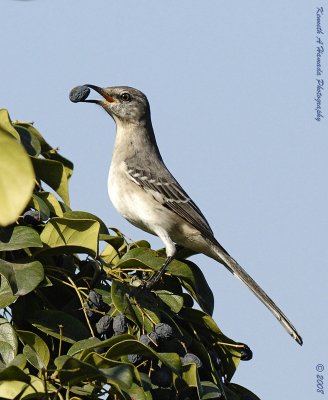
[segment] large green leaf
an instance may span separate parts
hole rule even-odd
[[[63,164],[68,178],[72,175],[73,169],[73,163],[69,160],[62,156],[58,153],[57,149],[48,144],[44,138],[34,126],[34,125],[30,123],[20,122],[16,122],[13,124],[15,128],[21,127],[26,129],[34,138],[38,140],[41,146],[41,153],[44,158],[60,161]]]
[[[22,370],[24,370],[27,361],[25,356],[21,353],[20,353],[9,363],[8,367],[11,366],[15,366],[21,369]]]
[[[243,345],[235,342],[223,334],[215,322],[212,317],[199,310],[188,308],[183,308],[179,314],[182,318],[190,323],[204,345],[210,344],[218,353],[222,363],[224,364],[224,369],[227,375],[227,379],[230,380],[239,364],[241,357],[241,352],[244,347]]]
[[[70,211],[64,213],[64,217],[70,219],[88,219],[98,221],[100,225],[100,229],[99,233],[102,234],[109,234],[108,229],[105,224],[100,218],[93,214],[88,212],[80,211]]]
[[[41,283],[44,278],[44,270],[42,265],[39,261],[35,261],[28,263],[11,263],[4,260],[0,259],[0,274],[3,275],[8,282],[14,295],[19,296],[25,295],[33,290]]]
[[[0,383],[1,381],[10,380],[14,380],[26,383],[30,383],[30,377],[26,374],[20,369],[16,366],[12,365],[0,371]]]
[[[178,295],[166,290],[156,290],[155,292],[158,297],[166,304],[168,305],[171,310],[175,313],[179,313],[183,306],[184,301],[182,296]]]
[[[183,366],[183,368],[182,379],[186,382],[188,387],[193,387],[197,388],[198,393],[201,389],[201,386],[200,381],[197,370],[197,367],[195,363],[190,363],[188,364]]]
[[[87,354],[89,354],[89,350],[93,350],[99,347],[109,348],[118,343],[125,340],[135,340],[134,336],[127,334],[121,334],[123,335],[114,336],[111,338],[102,341],[99,339],[94,337],[79,341],[73,344],[69,350],[67,354],[71,356],[75,356],[77,358],[82,358]],[[81,353],[78,355],[76,354]]]
[[[0,228],[0,251],[10,251],[22,249],[30,247],[41,247],[43,246],[39,235],[35,229],[29,227],[23,226],[16,226],[14,227]]]
[[[123,365],[129,365],[130,372],[133,378],[132,386],[129,386],[127,393],[133,400],[151,400],[153,397],[147,397],[144,391],[140,374],[137,368],[125,362],[110,359],[102,355],[98,354],[94,352],[90,352],[87,356],[83,361],[87,363],[95,366],[102,371],[106,371],[110,368],[116,367],[120,367]]]
[[[13,136],[12,128],[10,119],[6,110],[0,110],[0,226],[6,226],[14,222],[19,216],[26,206],[32,194],[34,186],[34,174],[32,165],[23,147]]]
[[[15,331],[12,326],[8,321],[8,320],[4,318],[0,318],[0,362],[4,364],[5,366],[9,364],[15,357],[17,353],[18,346],[17,339]]]
[[[33,376],[29,376],[15,366],[11,366],[0,372],[0,399],[41,399],[45,396],[40,394],[45,393],[45,386],[43,381],[37,377]],[[51,383],[47,382],[47,393],[56,391]]]
[[[133,382],[133,376],[134,374],[133,367],[128,364],[122,364],[109,368],[98,368],[93,365],[68,356],[63,356],[56,359],[55,363],[58,369],[58,375],[62,384],[67,385],[67,384],[72,385],[87,379],[96,379],[114,386],[120,392],[129,390]]]
[[[116,265],[120,259],[118,251],[110,244],[107,244],[101,254],[101,257],[107,264],[112,265]]]
[[[86,253],[92,256],[96,256],[98,252],[98,240],[100,228],[100,223],[97,221],[89,219],[74,219],[54,217],[47,223],[40,236],[41,240],[44,244],[44,248],[42,251],[54,249],[60,249],[67,253]]]
[[[20,137],[21,142],[28,154],[32,156],[39,156],[41,152],[41,146],[40,142],[36,136],[25,126],[20,124],[15,124],[15,127]]]
[[[0,133],[8,136],[8,137],[16,139],[16,140],[20,141],[20,137],[13,125],[8,112],[6,109],[0,109]]]
[[[69,343],[74,343],[79,340],[84,339],[90,336],[90,333],[82,322],[68,314],[61,311],[55,310],[43,310],[38,312],[30,321],[35,327],[51,336],[55,337]]]
[[[181,364],[180,357],[175,353],[159,353],[155,351],[149,347],[136,340],[132,340],[123,340],[116,344],[111,347],[106,353],[106,358],[119,359],[124,355],[133,354],[140,354],[148,356],[153,358],[157,358],[168,367],[175,372],[179,374],[181,368]]]
[[[71,356],[72,356],[85,350],[88,350],[96,348],[99,346],[102,346],[102,341],[99,339],[95,337],[91,337],[91,338],[80,340],[74,343],[68,351],[67,354]]]
[[[50,352],[46,344],[39,336],[32,332],[28,331],[17,331],[18,335],[20,339],[24,344],[23,354],[26,356],[27,361],[29,361],[36,369],[41,370],[42,368],[46,368],[50,360]]]
[[[35,172],[36,176],[41,180],[47,184],[54,190],[58,193],[58,194],[64,201],[68,206],[69,204],[68,179],[65,169],[62,163],[58,161],[45,159],[41,158],[31,157],[32,162]]]
[[[0,286],[0,309],[2,309],[14,303],[18,296],[13,295],[12,289],[11,288],[7,280],[5,279],[1,279]]]
[[[202,387],[202,391],[203,393],[201,399],[203,400],[218,399],[223,398],[221,390],[213,383],[209,381],[202,381],[201,383]]]
[[[28,205],[36,210],[40,213],[40,219],[41,221],[45,221],[49,219],[50,215],[50,210],[48,206],[43,200],[42,198],[34,194],[33,195]]]

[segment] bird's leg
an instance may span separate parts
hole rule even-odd
[[[155,273],[150,279],[145,282],[145,287],[149,289],[151,289],[161,278],[165,272],[167,267],[174,258],[174,255],[166,258],[165,261],[161,267],[160,270]]]
[[[175,254],[167,257],[164,262],[159,271],[156,272],[150,279],[145,282],[145,287],[149,289],[151,289],[161,278],[165,272],[167,267],[174,258],[176,253],[183,249],[183,246],[176,245],[176,250]]]
[[[158,282],[165,272],[165,271],[167,267],[174,258],[176,254],[178,246],[173,242],[168,233],[168,232],[161,227],[159,225],[154,232],[154,233],[162,240],[165,245],[167,258],[165,260],[159,271],[156,272],[150,279],[143,283],[143,287],[150,289]]]

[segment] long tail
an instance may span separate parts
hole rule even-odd
[[[211,246],[212,252],[215,254],[209,255],[217,261],[223,264],[228,270],[242,281],[258,298],[272,313],[278,320],[291,336],[296,340],[298,344],[302,345],[303,341],[301,337],[295,328],[284,314],[276,304],[237,262],[226,252],[218,242],[214,244],[212,241]]]

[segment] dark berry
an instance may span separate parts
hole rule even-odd
[[[125,333],[127,330],[127,320],[125,316],[126,315],[120,314],[113,318],[113,330],[116,335],[119,335]]]
[[[136,364],[142,361],[143,358],[142,355],[138,354],[129,354],[128,357],[128,361],[133,364]]]
[[[202,367],[202,363],[200,359],[195,355],[192,353],[186,353],[184,357],[181,360],[182,364],[185,365],[191,363],[195,363],[197,367],[198,368]]]
[[[99,314],[94,311],[104,311],[105,307],[101,295],[92,290],[90,290],[88,299],[87,300],[85,304],[86,308],[86,313],[89,318],[95,320],[96,320],[98,316],[99,319]]]
[[[104,304],[101,295],[92,290],[90,290],[89,295],[87,302],[87,304],[89,307],[89,308],[100,311],[103,309]]]
[[[155,345],[157,345],[159,341],[159,337],[158,334],[154,331],[153,331],[149,333],[148,337],[150,338],[152,344],[153,343]]]
[[[167,387],[171,386],[171,376],[169,372],[164,370],[157,370],[159,371],[154,371],[151,376],[151,380],[154,385],[161,387]]]
[[[69,97],[70,101],[75,102],[73,103],[82,102],[87,99],[88,95],[89,97],[90,89],[86,86],[77,86],[70,91]]]
[[[110,333],[111,329],[111,325],[112,319],[109,315],[103,315],[96,324],[96,329],[98,334],[101,335],[105,334]]]
[[[155,326],[155,331],[159,338],[165,340],[167,340],[173,338],[174,334],[173,329],[172,327],[165,323],[160,323]]]
[[[151,340],[148,335],[141,335],[139,339],[140,342],[145,345],[150,346],[151,342],[152,344]]]

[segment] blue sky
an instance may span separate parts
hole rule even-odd
[[[214,317],[225,334],[249,345],[255,355],[252,361],[242,363],[233,380],[254,391],[260,398],[268,400],[280,398],[314,399],[323,396],[316,392],[316,364],[323,363],[328,371],[326,344],[327,320],[327,196],[328,92],[323,92],[322,103],[324,119],[315,121],[316,73],[316,11],[324,2],[294,1],[213,1],[203,2],[188,0],[159,2],[124,0],[113,2],[106,0],[47,0],[21,1],[1,0],[1,37],[0,94],[1,106],[8,109],[13,119],[32,121],[49,142],[75,163],[75,172],[71,182],[72,208],[96,213],[110,226],[115,226],[134,239],[147,238],[155,248],[163,246],[158,240],[129,225],[117,214],[108,200],[106,183],[115,130],[112,120],[95,105],[69,103],[68,94],[72,87],[85,83],[101,86],[127,85],[136,87],[146,93],[151,104],[154,129],[165,162],[206,216],[219,241],[263,287],[282,309],[304,337],[303,348],[293,342],[269,312],[245,287],[221,266],[203,255],[194,258],[205,274],[215,295],[216,303]],[[323,77],[328,83],[328,41],[322,61]],[[327,15],[323,13],[323,26],[327,26]]]

